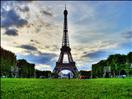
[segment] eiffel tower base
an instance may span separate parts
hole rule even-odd
[[[73,74],[73,78],[78,78],[78,71],[75,65],[75,62],[66,63],[62,63],[56,62],[56,66],[53,71],[54,74],[56,74],[56,77],[59,73],[60,72],[63,70],[68,70],[72,72]],[[57,76],[56,78],[58,78]]]

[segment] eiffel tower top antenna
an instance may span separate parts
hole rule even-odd
[[[68,33],[68,27],[67,18],[68,12],[66,8],[66,4],[65,4],[64,17],[64,26],[63,35],[62,46],[69,46],[69,42]]]
[[[65,11],[66,9],[66,2],[65,4]]]

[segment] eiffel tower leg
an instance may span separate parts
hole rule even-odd
[[[61,52],[59,57],[58,62],[63,62],[64,54],[64,52]]]
[[[69,51],[68,56],[69,62],[73,62],[73,60],[70,52]]]
[[[62,52],[61,62],[63,62],[64,54],[64,52]]]

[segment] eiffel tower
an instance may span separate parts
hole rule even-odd
[[[56,65],[53,71],[53,72],[58,74],[60,71],[65,70],[69,70],[74,74],[74,78],[77,77],[78,70],[76,66],[74,61],[73,60],[71,53],[71,49],[69,44],[68,33],[68,29],[67,20],[68,10],[67,12],[66,7],[65,5],[64,16],[64,26],[63,35],[62,46],[60,50],[61,51],[59,57],[58,62],[57,60]],[[64,62],[64,55],[67,55],[68,61],[69,62]]]

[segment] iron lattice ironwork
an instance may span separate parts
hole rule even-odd
[[[71,49],[69,43],[68,32],[68,28],[67,19],[68,11],[67,11],[65,6],[64,15],[64,26],[63,33],[62,46],[60,50],[61,51],[59,57],[58,62],[57,60],[56,65],[53,71],[53,72],[58,74],[60,71],[65,70],[70,70],[74,75],[75,78],[76,76],[76,75],[78,72],[78,70],[74,61],[73,60],[71,52]],[[64,61],[64,55],[65,55],[69,56],[66,58],[68,58],[68,62],[66,64]]]

